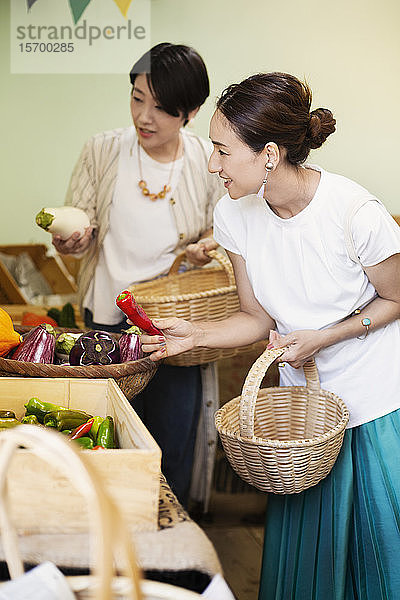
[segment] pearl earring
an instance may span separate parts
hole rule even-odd
[[[262,185],[258,193],[258,196],[263,198],[265,193],[266,185],[269,172],[273,170],[274,166],[274,164],[269,160],[268,155],[266,157],[267,161],[265,165],[265,176],[263,180]]]
[[[269,172],[273,170],[274,166],[272,162],[268,160],[268,156],[267,158],[267,163],[265,164],[265,168],[266,172],[265,173],[265,177],[263,181],[263,185],[265,186]]]

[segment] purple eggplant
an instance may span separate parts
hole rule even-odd
[[[12,355],[12,359],[26,362],[43,363],[50,364],[54,362],[55,343],[55,331],[52,325],[45,323],[43,323],[31,329],[23,338],[23,340]]]
[[[119,340],[119,344],[120,352],[121,362],[133,361],[142,358],[143,354],[140,341],[140,330],[137,326],[133,326],[122,334]]]
[[[72,348],[69,354],[69,361],[71,365],[107,365],[120,362],[120,352],[118,342],[109,333],[102,331],[91,331],[81,335]]]

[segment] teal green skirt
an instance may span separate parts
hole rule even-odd
[[[346,431],[342,448],[332,471],[322,482],[300,494],[282,496],[270,494],[268,502],[259,600],[396,600],[400,598],[400,409],[383,417]]]

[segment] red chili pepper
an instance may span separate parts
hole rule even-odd
[[[93,447],[93,450],[97,450],[100,449],[105,450],[105,448],[104,447],[100,445],[97,445]]]
[[[132,294],[129,290],[123,290],[116,299],[116,304],[132,322],[135,325],[150,335],[163,335],[161,331],[153,325],[150,319],[142,308],[135,300]]]
[[[83,436],[89,432],[93,424],[95,418],[91,418],[86,422],[76,428],[70,435],[70,439],[73,440],[77,439]]]

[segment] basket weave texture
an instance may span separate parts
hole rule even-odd
[[[126,396],[128,400],[132,400],[140,391],[144,389],[155,373],[159,365],[146,357],[135,361],[106,365],[95,365],[79,366],[48,364],[19,361],[10,359],[0,358],[0,377],[60,377],[77,378],[102,379],[113,378]],[[31,328],[20,326],[14,328],[20,333],[26,333]],[[114,336],[119,337],[119,334],[109,334]],[[70,331],[83,331],[81,330],[67,330]]]
[[[344,402],[335,394],[321,389],[318,373],[314,360],[303,365],[307,386],[277,387],[260,389],[260,385],[269,366],[286,349],[267,349],[253,364],[244,383],[241,396],[228,402],[215,413],[215,423],[228,459],[233,468],[243,480],[263,491],[281,494],[299,493],[316,484],[328,475],[334,464],[340,451],[349,414]]]
[[[229,259],[220,252],[208,251],[209,256],[217,261],[220,265],[190,270],[178,274],[179,267],[185,258],[185,253],[180,254],[175,260],[167,276],[150,281],[134,285],[129,288],[132,292],[136,300],[140,304],[151,319],[177,317],[192,321],[206,320],[217,321],[228,317],[239,310],[239,300],[237,294],[234,273]],[[197,348],[167,359],[167,363],[178,366],[192,366],[231,357],[239,353],[246,352],[252,349],[253,345],[244,347],[228,349],[217,349]]]

